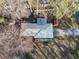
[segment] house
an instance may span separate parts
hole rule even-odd
[[[51,24],[39,25],[35,23],[22,23],[21,25],[21,29],[20,36],[28,36],[33,37],[38,40],[43,41],[47,41],[52,40],[53,36],[53,25]]]

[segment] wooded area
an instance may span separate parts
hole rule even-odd
[[[28,37],[24,36],[22,37],[20,36],[21,28],[22,23],[33,23],[38,25],[39,27],[40,25],[38,24],[40,24],[37,19],[38,18],[44,18],[47,22],[46,21],[45,23],[51,23],[53,26],[54,30],[56,29],[60,29],[65,30],[69,29],[74,31],[74,29],[79,28],[79,1],[77,0],[0,0],[0,59],[79,59],[79,37],[77,36],[66,36],[60,37],[62,36],[52,38],[52,40],[46,41],[40,41],[40,39],[38,40],[33,37]],[[60,31],[60,35],[64,34],[62,33],[64,32]],[[53,34],[55,33],[53,32],[52,32]],[[44,30],[46,30],[45,28]],[[42,21],[43,22],[44,24],[44,22]]]

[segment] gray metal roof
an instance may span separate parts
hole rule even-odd
[[[21,34],[19,35],[24,36],[34,36],[36,38],[53,38],[53,28],[52,24],[40,25],[32,23],[22,23],[21,30]]]

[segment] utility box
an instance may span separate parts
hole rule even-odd
[[[47,20],[43,18],[37,18],[37,24],[39,25],[43,25],[47,24]]]

